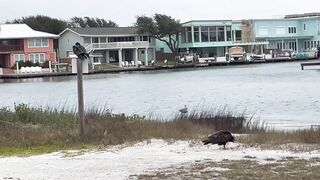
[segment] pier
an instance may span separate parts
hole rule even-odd
[[[304,70],[304,66],[319,66],[320,65],[320,61],[318,62],[313,62],[301,63],[301,70]]]

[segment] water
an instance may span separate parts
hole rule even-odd
[[[86,106],[107,107],[118,113],[149,115],[169,117],[176,113],[185,105],[192,107],[210,106],[217,107],[225,106],[241,114],[245,110],[247,115],[253,115],[277,128],[297,128],[320,124],[320,101],[320,68],[315,67],[300,71],[300,63],[291,62],[289,63],[263,64],[251,65],[216,67],[212,67],[195,69],[167,70],[144,72],[138,72],[111,74],[104,74],[85,76],[84,86],[85,102]],[[15,103],[25,103],[36,106],[65,107],[76,107],[77,101],[76,77],[57,77],[14,80],[0,80],[0,106],[11,106]]]

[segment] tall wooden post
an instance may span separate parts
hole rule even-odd
[[[82,60],[78,58],[77,61],[77,77],[78,95],[78,106],[79,122],[80,133],[81,137],[83,137],[85,133],[85,122],[84,105],[83,88],[83,73],[82,64]]]

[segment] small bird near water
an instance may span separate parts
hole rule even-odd
[[[231,133],[231,132],[224,130],[220,131],[219,131],[213,134],[206,139],[201,142],[205,143],[203,144],[206,145],[210,143],[214,144],[218,144],[220,147],[222,144],[225,150],[225,144],[226,146],[227,142],[234,142],[234,137]]]
[[[182,114],[184,114],[188,113],[188,109],[186,105],[185,104],[184,108],[183,108],[178,111]]]

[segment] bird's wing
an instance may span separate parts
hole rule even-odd
[[[78,48],[80,47],[74,46],[73,47],[73,53],[78,56],[82,54],[82,51]]]
[[[86,53],[86,50],[83,46],[79,45],[80,50],[84,53]]]
[[[219,135],[218,133],[217,139],[219,139],[219,141],[224,142],[230,141],[230,140],[232,137],[232,135],[228,133],[220,133]]]

